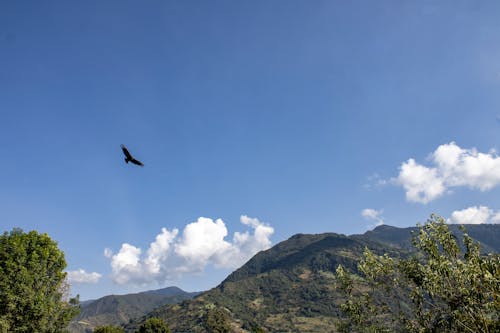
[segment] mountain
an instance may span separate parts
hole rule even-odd
[[[75,318],[71,322],[68,329],[71,333],[78,333],[91,332],[96,326],[107,325],[120,325],[128,323],[131,319],[140,317],[158,307],[167,304],[177,303],[195,296],[199,294],[198,292],[186,292],[179,288],[175,287],[169,287],[161,289],[148,291],[139,293],[122,295],[111,295],[100,298],[96,300],[82,302],[80,314]]]
[[[167,287],[162,289],[152,290],[146,291],[142,293],[146,294],[150,294],[168,296],[175,296],[185,294],[186,292],[179,288],[174,286],[170,286],[172,287]],[[196,293],[189,293],[192,294],[199,294],[199,292],[194,292]]]
[[[298,234],[268,250],[260,252],[240,268],[231,274],[218,286],[189,301],[182,302],[174,306],[163,306],[151,312],[147,317],[159,317],[165,320],[174,332],[206,332],[206,318],[212,308],[221,308],[227,311],[231,327],[231,332],[247,332],[257,326],[263,327],[272,332],[329,332],[334,325],[339,297],[334,287],[333,273],[340,263],[356,271],[357,261],[367,246],[380,255],[386,252],[397,253],[392,248],[366,238],[355,238],[332,233],[313,235]],[[126,327],[131,333],[136,328],[138,323],[132,323]]]
[[[207,332],[209,323],[226,321],[232,332],[253,332],[258,326],[268,332],[333,332],[339,311],[338,306],[342,300],[335,287],[334,272],[340,263],[356,272],[358,261],[366,246],[378,254],[388,253],[392,256],[404,256],[410,254],[411,234],[417,228],[398,228],[387,226],[381,226],[362,235],[347,236],[333,233],[311,235],[299,234],[268,249],[257,254],[244,265],[228,276],[220,285],[192,299],[173,305],[167,305],[157,308],[142,318],[126,325],[127,331],[132,332],[145,319],[152,316],[163,318],[174,332]],[[466,227],[471,236],[497,253],[500,246],[500,225],[471,225]],[[458,226],[451,226],[452,231],[458,233]],[[209,319],[217,314],[217,320]]]
[[[400,228],[386,225],[382,225],[360,236],[393,246],[405,249],[412,249],[411,240],[412,234],[418,231],[418,227]],[[467,233],[474,239],[480,241],[482,251],[486,253],[497,252],[495,253],[500,253],[500,241],[498,237],[499,224],[474,224],[472,225],[465,225]],[[448,226],[449,230],[455,235],[461,245],[462,237],[462,233],[460,229],[460,225],[452,224]]]

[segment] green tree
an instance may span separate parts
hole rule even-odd
[[[105,326],[100,326],[96,327],[93,331],[93,333],[124,333],[124,330],[120,327],[109,325]]]
[[[265,333],[265,331],[260,327],[258,326],[256,326],[252,328],[251,332],[254,333]]]
[[[78,313],[78,299],[68,299],[69,288],[64,270],[66,266],[64,254],[47,234],[40,234],[35,231],[25,233],[20,229],[14,229],[10,232],[6,232],[0,236],[0,332],[30,332],[50,333],[63,331],[72,317]]]
[[[139,328],[137,332],[140,333],[170,333],[170,330],[165,322],[159,318],[152,317],[152,318],[147,319]]]
[[[218,307],[213,307],[209,308],[205,316],[205,325],[208,332],[215,333],[229,333],[231,330],[230,324],[229,317],[226,310]]]
[[[124,333],[124,332],[123,328],[117,326],[107,325],[105,326],[99,326],[95,328],[93,332],[96,333]]]
[[[337,270],[338,287],[346,294],[346,302],[340,306],[345,315],[339,326],[340,331],[369,332],[399,331],[416,332],[500,332],[500,256],[496,254],[482,255],[479,244],[474,242],[463,229],[463,244],[462,246],[448,228],[443,218],[432,215],[426,224],[419,227],[419,231],[413,238],[413,244],[416,248],[416,253],[403,259],[392,258],[387,255],[377,256],[367,249],[358,267],[360,275],[350,273],[340,265]]]

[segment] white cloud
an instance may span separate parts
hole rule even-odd
[[[466,186],[483,191],[489,190],[500,184],[500,158],[494,150],[487,154],[478,152],[474,149],[467,150],[461,148],[453,142],[446,145],[441,145],[434,153],[434,159],[438,167],[443,178],[445,179],[448,186]]]
[[[446,189],[442,179],[438,175],[438,170],[434,168],[430,168],[417,164],[414,159],[409,159],[407,162],[403,163],[400,169],[400,173],[397,180],[406,190],[406,197],[408,201],[426,203],[442,195]]]
[[[162,265],[167,260],[171,244],[178,233],[177,228],[170,232],[165,228],[161,228],[161,233],[156,236],[155,241],[150,244],[147,254],[144,259],[141,255],[143,250],[127,243],[122,244],[121,248],[117,254],[113,255],[111,250],[107,248],[104,250],[104,254],[107,258],[111,258],[112,278],[115,283],[120,284],[126,284],[130,282],[134,284],[145,285],[155,280],[156,277],[161,274],[163,269]]]
[[[500,211],[495,212],[491,209],[485,206],[473,206],[462,210],[454,211],[451,216],[447,221],[448,223],[465,224],[473,224],[496,223],[500,223]]]
[[[375,226],[378,226],[384,224],[384,220],[382,216],[380,215],[384,212],[381,210],[377,210],[369,208],[367,208],[362,210],[361,214],[364,218],[368,220],[372,220],[376,222]]]
[[[159,273],[161,268],[161,263],[167,259],[169,250],[170,248],[170,244],[178,234],[178,230],[174,229],[171,233],[166,228],[162,228],[160,234],[156,236],[155,242],[151,243],[148,251],[148,255],[145,261],[148,271],[154,274]]]
[[[500,225],[500,211],[498,211],[495,215],[491,217],[490,221],[492,222],[490,223],[499,223]]]
[[[201,217],[196,221],[186,225],[180,235],[178,228],[169,231],[165,228],[161,228],[161,233],[157,235],[155,241],[151,243],[144,256],[141,249],[129,244],[124,243],[118,253],[113,255],[111,249],[105,249],[105,256],[111,259],[112,276],[113,281],[119,284],[129,283],[143,285],[175,279],[183,274],[200,272],[208,265],[226,268],[237,268],[259,251],[267,249],[271,246],[270,236],[274,233],[274,229],[256,219],[244,215],[239,218],[241,223],[251,228],[251,232],[235,232],[232,241],[227,240],[228,231],[222,219],[213,220],[209,218]]]
[[[408,201],[423,203],[427,203],[439,197],[448,192],[450,188],[464,186],[482,191],[486,191],[500,185],[500,158],[493,149],[488,153],[481,153],[474,149],[463,149],[453,142],[439,146],[431,155],[431,160],[435,166],[429,167],[418,164],[414,159],[410,159],[402,163],[398,177],[392,181],[404,187],[406,191],[406,197]]]
[[[206,265],[208,261],[215,259],[216,260],[218,253],[226,254],[230,249],[232,244],[224,240],[228,233],[227,229],[222,219],[217,219],[215,222],[209,218],[200,217],[197,221],[186,225],[183,231],[182,237],[175,246],[175,253],[186,260],[191,265],[195,267],[202,267]]]
[[[272,244],[269,237],[274,233],[274,228],[268,225],[261,223],[258,219],[249,217],[245,215],[240,217],[240,222],[251,227],[253,230],[253,235],[246,230],[244,233],[234,232],[232,248],[227,255],[217,258],[218,262],[218,265],[226,267],[231,267],[235,268],[240,266],[250,259],[253,255],[262,250],[270,248]]]
[[[119,284],[123,284],[127,283],[131,280],[140,280],[144,272],[143,271],[142,263],[140,261],[141,249],[127,243],[124,243],[118,253],[112,256],[111,261],[111,266],[113,274],[113,280]]]
[[[102,276],[102,275],[96,272],[88,273],[83,269],[77,269],[79,270],[69,271],[67,272],[67,276],[70,283],[97,283]]]

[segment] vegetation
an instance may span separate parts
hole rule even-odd
[[[122,333],[125,331],[120,327],[108,325],[106,326],[100,326],[95,328],[93,332],[94,333]]]
[[[124,328],[128,333],[170,332],[167,321],[175,331],[226,333],[224,332],[268,332],[279,331],[302,332],[331,331],[332,325],[345,332],[482,332],[487,333],[500,331],[500,256],[497,251],[500,247],[500,225],[471,226],[471,232],[453,226],[449,227],[442,218],[433,215],[425,225],[406,229],[380,227],[363,235],[345,236],[331,233],[318,235],[296,235],[268,250],[259,253],[215,288],[196,297],[177,304],[161,306],[138,321],[131,320]],[[0,236],[0,332],[34,332],[49,333],[64,332],[71,318],[78,313],[78,299],[69,299],[64,254],[48,235],[15,229]],[[152,306],[165,304],[167,298],[176,302],[194,296],[173,287],[160,290],[121,296],[109,296],[88,304],[84,308],[87,315],[105,321],[111,318],[131,319],[125,315]],[[112,333],[125,332],[122,328],[114,326],[95,327],[96,333]],[[89,331],[97,325],[81,319],[82,327],[68,327],[72,332]],[[493,253],[486,255],[474,238],[482,241]],[[414,230],[414,236],[410,237],[410,230]],[[107,322],[99,325],[116,324]]]
[[[335,324],[338,311],[337,303],[340,296],[333,286],[335,270],[339,263],[355,269],[365,247],[368,246],[378,253],[391,252],[390,248],[367,239],[359,239],[331,233],[315,235],[296,235],[268,250],[259,253],[243,266],[232,274],[217,287],[191,300],[174,305],[164,306],[153,311],[150,315],[164,319],[173,331],[199,333],[208,331],[206,327],[210,308],[219,308],[226,316],[232,332],[241,328],[240,332],[250,332],[258,327],[267,332],[287,331],[292,332],[308,332],[331,331],[331,327]],[[132,333],[136,328],[139,323],[127,325],[126,330]]]
[[[227,313],[224,309],[217,307],[213,307],[208,310],[206,314],[205,321],[205,326],[208,331],[214,333],[229,333],[231,330],[230,324],[229,317]]]
[[[232,332],[328,332],[337,331],[336,327],[344,314],[340,306],[346,302],[346,294],[336,273],[337,266],[341,265],[349,278],[353,280],[353,301],[358,300],[360,295],[366,292],[374,298],[381,305],[386,304],[388,310],[373,320],[379,320],[379,326],[391,331],[405,331],[407,327],[397,326],[401,322],[392,320],[389,314],[407,311],[411,305],[410,289],[401,282],[397,289],[382,290],[370,289],[370,285],[363,282],[365,277],[358,264],[365,257],[364,253],[368,248],[375,258],[384,258],[384,254],[396,262],[414,257],[411,230],[418,232],[419,228],[399,228],[383,226],[362,235],[347,236],[331,233],[311,235],[296,235],[285,241],[257,254],[243,266],[231,274],[218,286],[192,299],[173,305],[168,305],[157,308],[147,315],[161,318],[167,322],[173,332],[207,333],[206,324],[209,310],[216,308],[223,310],[227,317]],[[467,227],[469,235],[474,232],[474,239],[481,241],[481,245],[487,244],[491,250],[500,248],[500,225],[475,225]],[[455,226],[449,226],[453,238],[457,237],[462,251],[467,249],[461,240],[463,233]],[[139,325],[147,318],[142,318],[125,325],[126,332],[135,332]],[[360,314],[369,315],[365,308],[361,308]],[[343,318],[342,322],[347,325],[347,318]],[[419,260],[424,260],[423,255],[419,254]]]
[[[78,299],[69,299],[65,271],[66,263],[63,252],[59,250],[57,244],[46,234],[40,234],[35,231],[25,233],[20,229],[14,229],[10,232],[5,232],[0,238],[0,332],[60,332],[65,328],[72,317],[78,313]]]
[[[162,320],[158,318],[149,318],[140,326],[137,332],[140,333],[170,333],[170,331],[166,323]]]
[[[166,288],[138,293],[122,295],[109,295],[87,303],[81,306],[80,314],[71,321],[68,329],[73,333],[85,333],[93,327],[109,325],[122,325],[127,324],[130,320],[144,316],[155,308],[167,304],[174,304],[193,297],[200,293],[194,292],[186,292],[179,288],[175,287]]]
[[[418,252],[407,258],[395,258],[388,255],[378,256],[367,248],[358,266],[360,276],[350,273],[340,265],[337,270],[338,281],[346,300],[341,306],[345,317],[338,327],[341,331],[352,332],[390,332],[394,331],[423,332],[500,332],[500,258],[499,254],[481,255],[480,246],[463,230],[463,249],[442,218],[432,215],[427,224],[421,226],[412,241]]]
[[[252,328],[251,332],[254,333],[265,333],[265,331],[260,327],[258,326],[256,326]]]

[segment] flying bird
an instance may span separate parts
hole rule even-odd
[[[125,145],[121,144],[121,147],[123,152],[125,156],[125,159],[124,159],[127,164],[130,162],[134,164],[138,165],[142,167],[144,166],[144,164],[138,160],[137,160],[132,156],[128,150]]]

